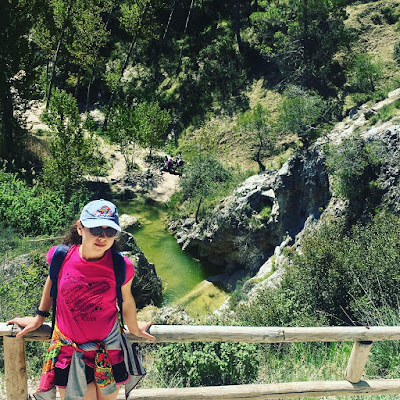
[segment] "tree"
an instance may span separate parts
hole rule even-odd
[[[117,144],[125,160],[127,170],[130,171],[135,167],[134,159],[135,147],[139,139],[139,130],[137,118],[135,111],[132,107],[122,106],[115,106],[110,114],[109,123],[108,122],[106,133],[113,142]]]
[[[116,65],[121,68],[115,71],[111,71],[112,79],[106,77],[105,79],[112,82],[110,98],[109,98],[105,113],[105,116],[103,124],[103,131],[107,128],[108,121],[114,100],[120,85],[120,83],[125,71],[129,64],[136,43],[141,34],[145,34],[151,32],[151,28],[150,24],[146,24],[146,20],[151,8],[151,0],[127,0],[121,4],[119,21],[122,29],[131,36],[131,40],[128,51],[122,66],[117,61]]]
[[[82,124],[76,100],[73,96],[62,90],[56,89],[50,101],[48,109],[43,113],[42,118],[48,125],[52,131],[54,137],[50,144],[50,157],[45,161],[43,171],[43,180],[45,185],[51,189],[64,195],[67,201],[76,193],[73,192],[81,190],[86,175],[98,172],[99,158],[95,151],[95,143],[90,136],[86,138],[82,129]]]
[[[297,135],[305,148],[308,148],[311,143],[320,135],[321,131],[319,125],[322,121],[322,118],[325,111],[325,103],[323,99],[314,92],[305,90],[299,87],[291,86],[284,91],[284,98],[282,106],[282,112],[279,119],[282,127],[286,132]]]
[[[321,91],[328,86],[331,78],[331,68],[334,63],[333,59],[340,46],[345,43],[346,34],[344,25],[346,1],[342,0],[290,0],[279,2],[263,2],[264,10],[253,13],[250,17],[255,45],[262,55],[277,65],[284,81],[308,87],[316,88]]]
[[[354,91],[362,93],[370,93],[375,91],[376,83],[379,78],[381,78],[383,69],[382,64],[378,61],[374,60],[372,56],[368,54],[357,54],[351,61],[347,74],[349,83]]]
[[[381,143],[377,141],[367,141],[359,135],[353,135],[343,140],[341,144],[329,148],[327,154],[326,163],[328,170],[332,175],[333,189],[336,194],[349,201],[350,213],[353,220],[356,220],[359,215],[365,210],[365,206],[373,211],[380,201],[381,195],[381,191],[376,181],[379,173],[380,168],[384,160],[385,151]]]
[[[180,182],[185,199],[193,199],[197,198],[198,200],[195,216],[196,223],[199,223],[199,213],[202,202],[205,197],[212,194],[218,187],[222,183],[229,179],[230,174],[216,159],[209,155],[204,154],[200,154],[188,165]]]
[[[0,49],[0,159],[21,161],[25,151],[21,151],[24,132],[21,128],[21,124],[19,112],[25,108],[25,100],[30,94],[28,88],[33,87],[32,80],[35,76],[34,71],[35,63],[30,50],[29,34],[35,1],[31,2],[22,0],[20,1],[4,1],[0,3],[0,40],[1,44]]]
[[[138,126],[140,144],[150,150],[150,158],[152,155],[152,150],[160,148],[165,141],[168,127],[171,122],[171,118],[170,113],[166,110],[161,109],[157,102],[153,102],[151,103],[141,103],[135,108],[136,122]]]
[[[258,164],[261,171],[265,171],[265,167],[261,160],[262,156],[267,155],[271,155],[275,151],[276,141],[276,134],[272,124],[268,110],[263,108],[261,104],[257,104],[252,110],[249,110],[240,116],[237,123],[238,129],[244,131],[246,138],[251,139],[254,143],[252,146],[255,160]]]
[[[120,150],[124,157],[128,172],[134,168],[134,156],[136,144],[140,144],[145,147],[150,149],[150,156],[153,149],[160,148],[164,142],[167,129],[171,119],[168,111],[162,110],[156,102],[151,103],[141,103],[136,106],[117,106],[112,111],[107,129],[107,135],[118,145]]]

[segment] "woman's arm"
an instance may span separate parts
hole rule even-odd
[[[128,328],[130,333],[134,334],[136,336],[146,338],[151,340],[155,340],[155,337],[151,335],[147,332],[148,328],[153,324],[151,322],[147,322],[137,321],[136,303],[132,295],[131,290],[132,279],[121,287],[123,300],[122,306],[123,310],[123,317]]]
[[[21,337],[27,333],[35,330],[41,326],[44,322],[46,318],[37,314],[35,317],[26,317],[20,318],[18,317],[11,320],[7,321],[8,324],[17,324],[25,328],[19,332],[16,336],[17,338]],[[49,312],[52,306],[52,300],[50,296],[50,291],[52,283],[51,282],[50,277],[47,277],[43,290],[41,299],[39,307],[39,310],[45,312]]]

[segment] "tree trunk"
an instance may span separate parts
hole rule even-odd
[[[190,18],[191,13],[193,8],[194,2],[194,0],[191,0],[190,8],[189,9],[185,24],[185,27],[183,33],[183,38],[185,36]],[[182,43],[179,56],[177,69],[176,73],[178,76],[178,74],[180,70],[182,59],[183,50],[184,42],[182,42]]]
[[[174,0],[173,5],[172,3],[171,9],[167,23],[162,37],[159,41],[157,45],[157,51],[155,63],[155,67],[154,78],[155,82],[158,82],[159,78],[159,71],[160,69],[159,64],[160,56],[162,45],[167,35],[172,18],[175,8],[177,1],[178,0]]]
[[[237,42],[238,48],[239,53],[242,54],[243,50],[242,42],[241,38],[241,34],[240,15],[240,0],[235,0],[234,12],[235,28]]]
[[[121,80],[124,72],[128,65],[131,55],[133,51],[136,40],[141,30],[143,20],[146,12],[146,7],[143,12],[143,15],[142,20],[138,28],[132,38],[131,44],[123,66],[121,69],[120,76],[119,75],[118,85]],[[107,127],[107,125],[112,105],[115,95],[116,92],[112,92],[108,103],[102,129],[104,131]]]
[[[198,225],[199,222],[198,217],[201,205],[203,199],[201,196],[197,207],[197,208],[195,216],[195,221]]]
[[[53,83],[54,85],[55,72],[59,54],[61,46],[62,43],[64,38],[67,26],[72,8],[73,0],[71,0],[68,7],[67,16],[65,20],[64,21],[59,40],[58,39],[57,47],[53,60],[52,70],[49,87],[48,90],[46,102],[46,109],[48,108],[51,96],[52,89]]]
[[[87,112],[89,107],[90,97],[91,88],[93,83],[95,79],[96,74],[96,70],[97,58],[98,54],[97,53],[95,60],[95,61],[91,67],[92,69],[92,73],[88,84],[86,97],[85,112]],[[109,12],[107,20],[104,26],[106,28],[107,28],[112,14],[114,10],[115,9],[111,9],[111,11]]]
[[[267,169],[266,168],[263,163],[262,163],[260,158],[261,148],[258,148],[255,159],[259,166],[261,172],[263,172]]]

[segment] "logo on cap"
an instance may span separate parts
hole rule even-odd
[[[113,215],[113,211],[112,213],[111,208],[106,205],[103,206],[103,207],[98,210],[94,212],[94,215],[99,215],[112,217]]]

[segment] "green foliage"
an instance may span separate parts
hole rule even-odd
[[[269,2],[261,3],[258,11],[250,15],[251,25],[251,37],[257,49],[277,65],[284,81],[315,88],[327,87],[332,85],[333,78],[332,69],[335,64],[333,60],[335,53],[345,41],[346,35],[344,24],[346,2],[339,0],[331,1],[325,0],[301,1]]]
[[[263,219],[267,219],[268,220],[270,218],[272,209],[271,205],[267,205],[263,207],[259,214]]]
[[[374,208],[379,201],[380,197],[379,187],[370,185],[377,177],[380,166],[384,160],[384,153],[382,145],[378,142],[368,142],[358,135],[354,135],[345,139],[340,145],[330,148],[327,153],[326,164],[330,173],[333,175],[333,190],[341,197],[349,200],[352,210],[361,209],[366,205],[370,208]]]
[[[268,110],[264,108],[261,104],[257,104],[252,110],[249,110],[239,116],[237,122],[237,129],[245,134],[253,143],[253,150],[254,158],[258,163],[261,170],[265,170],[265,166],[261,162],[261,158],[265,156],[269,156],[275,153],[277,149],[276,146],[277,138],[276,129],[273,125]]]
[[[394,117],[399,115],[400,101],[398,100],[394,102],[394,103],[386,105],[381,108],[370,118],[369,123],[371,125],[373,125],[379,122],[379,121],[384,122],[390,120]]]
[[[78,192],[82,192],[85,175],[99,173],[100,159],[96,152],[96,146],[95,142],[91,136],[86,137],[82,128],[82,123],[77,104],[76,99],[62,90],[55,89],[49,107],[42,115],[43,121],[47,123],[53,132],[54,137],[50,144],[50,156],[44,164],[43,171],[43,181],[46,187],[55,192],[60,193],[68,199]]]
[[[161,109],[157,102],[153,102],[151,103],[140,103],[135,109],[135,114],[137,115],[136,122],[138,126],[140,144],[144,147],[150,149],[150,156],[153,149],[160,149],[165,142],[168,127],[171,122],[171,118],[170,113],[166,110]]]
[[[323,120],[323,116],[325,112],[326,105],[323,99],[315,93],[295,86],[290,86],[284,93],[284,98],[282,106],[282,111],[280,115],[280,123],[282,127],[286,132],[297,135],[303,144],[303,146],[307,148],[312,142],[316,140],[321,133],[321,129],[320,124]]]
[[[17,315],[21,316],[26,315],[33,315],[41,295],[44,283],[48,275],[48,266],[42,254],[36,253],[31,253],[31,256],[26,258],[26,264],[8,266],[3,263],[2,272],[0,279],[0,300],[1,320],[5,321]]]
[[[1,266],[0,283],[0,321],[6,321],[17,316],[34,315],[35,310],[40,300],[44,283],[48,275],[48,267],[43,254],[37,252],[33,252],[28,256],[24,256],[25,264],[21,260],[10,262],[3,262]],[[49,344],[45,342],[26,342],[27,364],[28,373],[30,377],[37,377],[40,373],[44,359],[45,350]],[[0,370],[5,366],[0,363]]]
[[[169,344],[159,349],[155,364],[158,371],[165,381],[169,381],[173,379],[180,381],[181,386],[204,386],[217,385],[244,384],[253,382],[257,377],[260,359],[256,345],[243,343],[183,343]]]
[[[334,325],[349,324],[370,324],[372,316],[378,317],[382,306],[392,310],[398,308],[398,298],[400,294],[398,282],[400,274],[399,266],[400,256],[398,237],[400,233],[400,217],[382,212],[366,225],[356,225],[348,232],[344,221],[321,222],[317,229],[305,236],[302,241],[301,252],[291,254],[291,264],[285,268],[282,280],[278,287],[265,289],[251,304],[243,303],[235,310],[239,323],[261,326],[312,326],[329,323]]]
[[[81,206],[85,201],[86,197],[73,196],[70,203],[65,203],[65,199],[58,194],[60,193],[46,190],[37,185],[30,187],[14,173],[7,173],[4,169],[0,169],[0,221],[4,227],[11,227],[16,232],[23,235],[50,235],[58,233],[68,225],[78,212]]]
[[[349,66],[347,73],[348,78],[348,82],[351,87],[352,91],[362,93],[371,93],[375,91],[376,85],[378,81],[382,76],[383,67],[380,61],[376,61],[371,55],[367,54],[358,54],[350,61]]]
[[[203,154],[199,154],[185,169],[184,174],[180,182],[184,197],[184,199],[198,199],[198,205],[196,213],[196,222],[201,204],[203,198],[215,192],[220,184],[228,180],[231,176],[230,172],[223,167],[216,159],[209,155]]]
[[[134,169],[135,163],[135,146],[138,144],[150,149],[150,155],[152,149],[157,149],[161,148],[165,141],[167,129],[171,121],[169,111],[161,109],[157,102],[150,103],[141,103],[136,106],[129,107],[127,106],[116,106],[111,113],[106,132],[110,139],[118,145],[120,150],[124,157],[128,171]]]
[[[399,67],[400,65],[400,41],[397,41],[394,46],[394,50],[393,57]]]
[[[0,21],[1,28],[0,39],[2,45],[0,49],[0,91],[2,95],[0,99],[0,160],[16,161],[17,167],[26,166],[26,158],[28,154],[25,147],[25,132],[21,127],[23,123],[22,111],[33,94],[35,86],[37,60],[33,56],[34,52],[29,39],[30,29],[36,14],[33,2],[23,0],[1,2]]]

